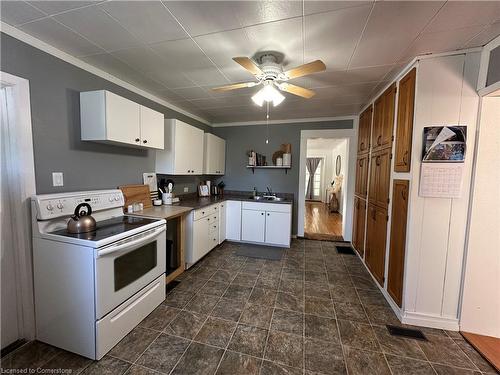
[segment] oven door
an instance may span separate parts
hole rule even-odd
[[[166,225],[157,227],[119,241],[96,250],[96,264],[95,268],[96,276],[96,319],[101,318],[161,275],[165,273],[166,263]]]

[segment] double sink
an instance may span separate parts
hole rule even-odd
[[[255,195],[257,196],[253,196],[249,197],[249,199],[257,201],[263,201],[276,202],[283,201],[285,198],[274,196],[276,195],[267,195],[261,196]]]

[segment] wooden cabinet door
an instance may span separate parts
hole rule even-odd
[[[356,171],[355,194],[361,197],[366,198],[368,188],[367,183],[368,185],[368,176],[369,156],[366,154],[357,158]]]
[[[412,138],[414,109],[416,72],[416,68],[413,68],[405,77],[400,80],[399,85],[398,104],[395,153],[394,172],[410,172]]]
[[[361,113],[359,121],[358,144],[358,155],[369,151],[372,116],[373,107],[371,106]]]
[[[394,122],[395,106],[396,85],[392,84],[379,98],[377,98],[374,104],[374,114],[372,138],[371,142],[373,150],[379,150],[392,146],[392,135]]]
[[[241,240],[244,241],[262,243],[265,241],[265,211],[247,210],[242,210],[241,233]]]
[[[393,195],[391,227],[389,255],[388,280],[387,290],[397,305],[401,307],[402,303],[403,280],[404,272],[405,250],[408,202],[409,180],[394,180],[393,185]]]
[[[371,158],[370,177],[369,198],[370,202],[378,205],[382,207],[387,207],[389,200],[390,169],[391,157],[391,149],[384,149],[384,150],[373,153]]]
[[[385,258],[386,237],[387,227],[387,210],[376,206],[372,204],[368,204],[367,227],[367,233],[365,261],[368,267],[381,286],[384,284]]]
[[[355,197],[354,204],[353,227],[352,243],[354,247],[358,252],[361,257],[363,257],[364,253],[365,226],[366,206],[366,201],[358,197]]]

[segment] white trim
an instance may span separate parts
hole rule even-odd
[[[404,324],[441,329],[453,331],[459,331],[459,322],[457,318],[448,318],[440,316],[413,312],[405,312],[402,317],[401,322]]]
[[[11,88],[15,97],[16,113],[16,128],[24,135],[17,140],[21,143],[21,148],[24,150],[22,164],[22,175],[25,182],[22,186],[21,196],[24,197],[26,206],[26,218],[18,218],[20,222],[24,222],[27,236],[31,237],[31,229],[29,211],[30,197],[36,193],[35,174],[32,133],[31,109],[30,100],[30,89],[28,80],[6,73],[0,71],[0,81],[2,86],[6,86]],[[31,340],[35,338],[35,323],[33,293],[33,283],[32,262],[30,254],[32,249],[29,249],[29,254],[23,251],[16,254],[17,259],[16,263],[16,277],[14,281],[16,284],[18,301],[18,318],[20,338]]]
[[[343,204],[342,227],[342,234],[345,241],[350,241],[352,233],[352,229],[354,192],[354,183],[357,145],[357,133],[359,117],[355,116],[353,119],[353,129],[332,129],[310,130],[301,130],[300,141],[299,174],[299,181],[297,217],[298,226],[297,227],[297,236],[304,237],[305,190],[305,181],[306,169],[305,164],[307,152],[307,139],[314,138],[343,138],[347,139],[347,154],[348,162],[345,171],[344,179],[346,188],[345,197]]]
[[[142,96],[168,108],[181,114],[210,126],[211,124],[209,121],[180,108],[164,100],[114,76],[79,59],[26,33],[2,21],[1,24],[0,31],[19,40],[75,66],[120,86],[130,91]]]
[[[478,91],[478,95],[481,97],[494,96],[500,96],[500,81],[483,88]]]
[[[269,122],[270,125],[281,124],[305,123],[318,122],[326,122],[346,120],[354,120],[359,116],[354,115],[350,116],[328,117],[306,118],[293,119],[271,120]],[[262,121],[251,121],[239,122],[217,123],[212,123],[211,127],[222,127],[245,126],[262,125],[266,125],[266,120]]]
[[[489,60],[491,51],[499,46],[500,46],[500,36],[497,37],[484,46],[481,53],[480,67],[477,85],[477,90],[479,91],[486,88],[488,68],[489,64]]]

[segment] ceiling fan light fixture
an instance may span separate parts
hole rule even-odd
[[[278,106],[285,98],[274,86],[272,83],[268,83],[254,95],[253,94],[252,99],[256,105],[262,106],[266,102],[272,102],[274,107]]]

